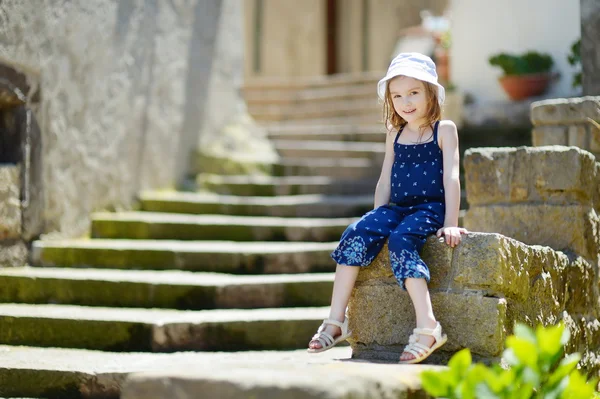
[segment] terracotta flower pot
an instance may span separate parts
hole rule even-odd
[[[547,88],[552,78],[552,73],[543,73],[541,74],[515,75],[508,75],[499,78],[499,81],[505,91],[512,100],[521,100],[526,98],[543,94]]]

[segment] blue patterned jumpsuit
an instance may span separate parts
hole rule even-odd
[[[429,270],[421,258],[420,253],[427,237],[443,227],[445,210],[443,179],[443,167],[442,152],[438,144],[438,121],[434,125],[432,141],[423,144],[407,145],[397,143],[399,131],[394,141],[395,158],[391,173],[391,188],[390,203],[379,207],[367,213],[359,220],[348,227],[343,233],[338,247],[332,252],[331,256],[337,264],[351,266],[368,266],[378,254],[388,238],[389,257],[393,273],[401,287],[405,290],[405,278],[425,278],[429,283],[430,277]]]

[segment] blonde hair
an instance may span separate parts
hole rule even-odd
[[[427,108],[425,116],[425,123],[419,127],[423,130],[434,125],[437,121],[441,119],[441,107],[438,101],[438,90],[437,86],[429,82],[421,81],[423,83],[427,100]],[[383,106],[383,119],[388,131],[394,130],[398,131],[406,125],[407,121],[402,118],[395,110],[393,104],[389,87],[390,83],[393,79],[389,79],[386,84],[386,87]]]

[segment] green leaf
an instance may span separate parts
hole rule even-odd
[[[519,337],[513,336],[507,337],[506,343],[507,347],[511,349],[521,364],[525,365],[535,370],[538,370],[538,352],[537,348],[535,344],[525,339]]]
[[[481,383],[476,386],[475,390],[476,398],[481,399],[502,399],[502,396],[500,396],[491,391],[489,387],[484,383]]]
[[[514,335],[515,335],[520,338],[524,339],[535,344],[537,341],[536,336],[534,332],[530,327],[526,325],[521,323],[517,323],[515,326],[514,331]]]
[[[472,363],[472,358],[470,350],[467,347],[454,354],[448,363],[448,366],[454,375],[456,381],[460,381],[467,373],[467,369],[468,370]]]
[[[553,358],[562,352],[563,346],[569,341],[569,331],[561,324],[545,328],[539,325],[536,331],[536,335],[541,355],[545,358]]]
[[[427,393],[436,397],[441,397],[448,396],[451,391],[450,381],[453,377],[446,371],[436,371],[426,370],[421,373],[421,380],[423,388]]]
[[[541,378],[540,374],[531,368],[525,368],[521,376],[522,380],[525,384],[530,384],[535,387],[539,386],[540,382],[541,382]]]
[[[503,353],[503,357],[507,364],[511,365],[512,366],[518,366],[521,364],[513,349],[511,348],[507,348]]]
[[[594,396],[595,388],[595,380],[590,383],[586,382],[585,377],[580,374],[578,370],[574,370],[569,376],[568,384],[559,399],[572,399],[591,398]]]
[[[576,367],[582,356],[578,353],[574,353],[567,356],[561,361],[559,365],[556,369],[550,376],[547,381],[547,385],[550,387],[553,387],[558,384],[561,380],[569,375]]]

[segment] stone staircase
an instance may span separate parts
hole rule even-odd
[[[122,212],[99,212],[92,215],[91,238],[33,242],[31,266],[0,270],[0,344],[5,366],[0,365],[0,396],[117,398],[124,380],[131,371],[162,370],[161,364],[172,364],[174,356],[155,352],[198,351],[300,350],[294,356],[304,359],[304,349],[322,319],[327,316],[335,266],[329,255],[346,226],[372,207],[374,189],[384,150],[382,129],[375,124],[379,117],[373,77],[339,77],[314,82],[308,80],[291,87],[265,82],[245,88],[250,111],[266,128],[282,158],[271,170],[271,176],[222,175],[198,174],[196,192],[140,192],[138,210]],[[398,384],[394,390],[419,392],[412,384]],[[90,365],[72,358],[105,359]],[[196,364],[202,363],[210,353],[197,353]],[[127,352],[149,352],[134,359]],[[348,357],[348,347],[339,349]],[[62,359],[58,365],[52,359]]]

